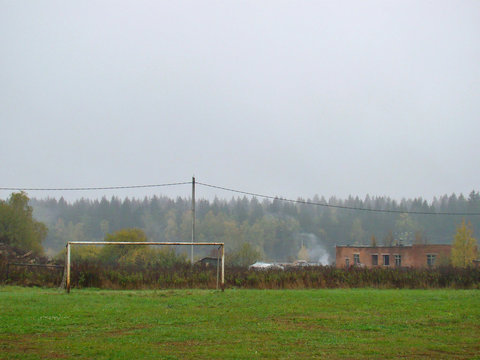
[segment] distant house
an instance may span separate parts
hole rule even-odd
[[[219,266],[220,264],[221,266],[221,259],[217,259],[216,257],[204,257],[196,262],[195,264],[199,265],[208,266],[212,266],[217,267],[217,261]]]
[[[377,267],[409,267],[416,268],[433,267],[449,258],[451,253],[451,245],[417,245],[395,246],[348,246],[336,246],[336,268],[342,268],[352,266],[358,266],[370,268]]]

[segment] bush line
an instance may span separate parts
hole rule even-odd
[[[419,289],[434,288],[480,289],[480,269],[470,268],[456,268],[448,266],[429,269],[393,268],[376,268],[372,269],[353,267],[346,269],[338,269],[332,266],[316,266],[300,268],[288,268],[284,270],[250,270],[244,267],[226,267],[225,272],[226,288],[270,289],[352,288],[360,288],[364,287],[379,288]],[[183,263],[168,267],[155,265],[141,267],[137,265],[125,266],[106,265],[96,261],[78,261],[71,266],[71,283],[73,288],[82,288],[89,287],[115,289],[173,289],[192,288],[215,289],[217,281],[217,272],[215,267],[193,266]],[[8,275],[3,271],[0,280],[3,284],[11,284],[29,286],[58,287],[62,279],[62,272],[54,269],[20,268],[10,267]]]

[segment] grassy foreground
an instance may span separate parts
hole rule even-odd
[[[384,290],[362,289],[300,290],[228,290],[223,293],[211,290],[156,290],[140,291],[74,290],[68,295],[58,290],[34,288],[0,287],[0,359],[51,359],[55,358],[104,359],[284,359],[318,358],[339,359],[438,358],[451,359],[480,358],[480,290]]]

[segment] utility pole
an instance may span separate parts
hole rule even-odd
[[[192,177],[192,243],[196,242],[195,241],[195,177]],[[191,265],[195,264],[194,263],[193,250],[194,246],[192,244],[191,247]]]

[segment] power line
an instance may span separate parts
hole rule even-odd
[[[255,197],[292,203],[316,206],[339,209],[358,211],[363,211],[381,213],[406,214],[423,215],[434,215],[457,216],[480,216],[480,213],[470,212],[430,212],[422,211],[394,210],[380,209],[364,208],[331,204],[302,200],[294,200],[281,197],[262,194],[244,191],[205,183],[196,181],[196,184],[207,187]],[[157,184],[138,185],[118,186],[92,187],[77,187],[55,188],[36,188],[14,187],[0,187],[0,190],[17,191],[84,191],[107,190],[132,189],[141,188],[151,188],[184,185],[188,185],[192,183],[190,180],[185,182],[180,182]]]
[[[196,184],[211,188],[252,196],[262,198],[281,201],[286,202],[325,207],[357,211],[362,211],[382,213],[407,214],[424,215],[435,215],[458,216],[480,216],[480,213],[474,213],[464,212],[460,213],[448,212],[436,212],[414,211],[393,210],[364,208],[329,204],[309,201],[288,199],[279,197],[243,191],[225,187],[203,183],[197,181]]]
[[[106,190],[131,189],[140,188],[149,188],[162,187],[182,185],[191,184],[189,180],[188,182],[181,182],[158,184],[139,185],[117,186],[93,187],[79,187],[57,188],[36,188],[14,187],[0,187],[0,190],[17,191],[83,191]]]

